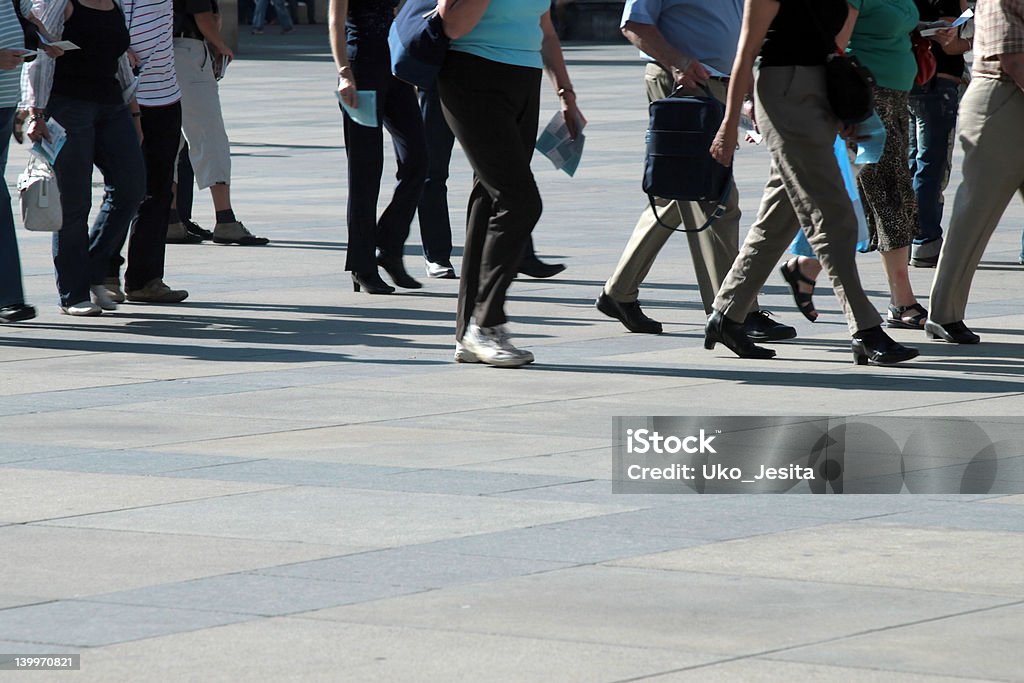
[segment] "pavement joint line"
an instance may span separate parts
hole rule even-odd
[[[699,664],[665,671],[656,675],[664,675],[699,670],[720,664],[741,661],[758,658],[770,658],[769,655],[773,655],[840,642],[869,635],[873,635],[920,625],[930,623],[1017,606],[1024,605],[1024,599],[1014,602],[962,611],[940,616],[926,618],[900,624],[864,630],[845,635],[828,638],[804,644],[781,647],[733,657],[714,664]],[[614,683],[633,683],[653,677],[645,674],[645,676],[618,680]],[[995,679],[989,678],[988,680],[999,681],[1006,680],[1013,683],[1012,679]],[[825,664],[824,666],[841,666],[834,664]],[[793,662],[791,660],[772,660],[777,661]],[[929,675],[930,672],[914,672]],[[880,669],[887,672],[896,670]]]

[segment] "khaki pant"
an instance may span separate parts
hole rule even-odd
[[[960,106],[960,140],[964,150],[963,179],[955,198],[953,212],[940,254],[930,297],[931,320],[941,325],[964,320],[972,280],[987,245],[1014,194],[1019,191],[1024,195],[1024,108],[1024,93],[1012,82],[979,77],[972,81]]]
[[[699,233],[686,233],[693,259],[695,271],[705,312],[710,313],[713,300],[736,256],[738,248],[738,232],[741,213],[738,206],[738,195],[734,182],[725,213],[712,226]],[[662,247],[674,232],[658,224],[652,210],[649,206],[641,215],[615,270],[605,285],[605,291],[612,299],[623,302],[637,301],[640,283],[644,281]],[[677,227],[681,224],[691,230],[701,227],[717,203],[681,202],[657,199],[658,215],[667,226]],[[667,97],[675,87],[673,79],[663,68],[655,64],[648,64],[645,75],[645,82],[648,100],[653,101]],[[707,84],[716,98],[725,101],[728,87],[722,82],[712,80]],[[703,90],[685,91],[690,95],[703,95]]]
[[[856,266],[857,220],[833,152],[838,123],[827,102],[824,67],[785,66],[760,68],[756,83],[756,103],[760,126],[772,158],[770,174],[758,214],[715,302],[715,308],[734,321],[743,322],[757,295],[802,225],[810,243],[833,287],[852,333],[881,325],[881,318],[864,293]]]
[[[175,63],[176,73],[181,93],[183,135],[189,146],[189,155],[198,187],[203,190],[217,183],[230,184],[231,174],[230,143],[226,132],[221,109],[218,84],[213,73],[213,58],[209,49],[203,41],[180,37],[174,39]]]

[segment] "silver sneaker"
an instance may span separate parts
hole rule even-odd
[[[92,295],[92,299],[93,303],[105,311],[112,311],[117,310],[117,304],[110,295],[105,285],[94,285],[90,288]]]
[[[425,268],[426,274],[429,278],[440,279],[456,279],[456,274],[454,268],[450,262],[431,262],[425,258]]]
[[[518,349],[511,344],[509,336],[504,325],[486,328],[471,323],[463,338],[462,343],[480,362],[499,367],[517,367],[534,362],[534,357],[531,352]]]
[[[102,309],[98,306],[90,301],[87,300],[66,306],[61,306],[60,311],[66,315],[77,316],[97,316],[102,313]]]
[[[118,277],[109,277],[104,279],[103,286],[109,299],[115,303],[124,303],[126,299],[125,294],[122,288],[120,280]]]

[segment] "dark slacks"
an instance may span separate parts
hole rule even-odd
[[[447,193],[447,182],[455,137],[444,117],[438,92],[434,90],[420,92],[420,105],[426,139],[428,162],[428,171],[418,209],[421,238],[426,260],[436,263],[444,263],[450,261],[452,250],[452,234]]]
[[[397,182],[391,201],[381,216],[377,219],[377,206],[383,170],[383,129],[360,126],[343,113],[344,136],[348,161],[348,240],[346,270],[353,272],[377,271],[376,248],[384,260],[401,258],[421,194],[427,171],[426,145],[420,111],[413,87],[393,77],[387,59],[356,59],[350,62],[359,90],[374,90],[377,94],[378,119],[392,136],[397,162]]]
[[[146,167],[146,195],[131,226],[128,240],[127,267],[125,273],[125,288],[129,290],[140,289],[153,279],[162,279],[164,274],[166,236],[172,198],[172,187],[181,131],[181,104],[175,103],[160,107],[141,107],[143,136],[142,151]],[[120,245],[111,265],[111,276],[116,276],[122,262]]]
[[[530,165],[537,134],[542,70],[503,64],[451,50],[439,77],[438,86],[446,119],[463,148],[475,174],[468,210],[467,229],[458,304],[456,338],[461,340],[471,319],[483,328],[507,323],[504,307],[507,293],[531,234],[542,213],[542,202]]]

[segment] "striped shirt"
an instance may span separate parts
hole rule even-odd
[[[0,0],[0,48],[24,48],[24,34],[12,3],[8,0]],[[0,108],[7,108],[16,107],[20,100],[20,84],[21,66],[10,70],[4,69],[0,71]],[[31,10],[31,3],[22,3],[22,11],[27,15]]]
[[[1024,0],[988,0],[979,3],[975,20],[974,61],[972,75],[998,79],[1009,80],[1009,76],[1003,72],[999,60],[999,56],[1024,52]]]
[[[181,95],[175,71],[172,34],[173,20],[173,0],[124,0],[125,15],[131,38],[131,48],[139,58],[142,68],[139,85],[136,95],[139,105],[149,107],[164,106],[180,101]]]

